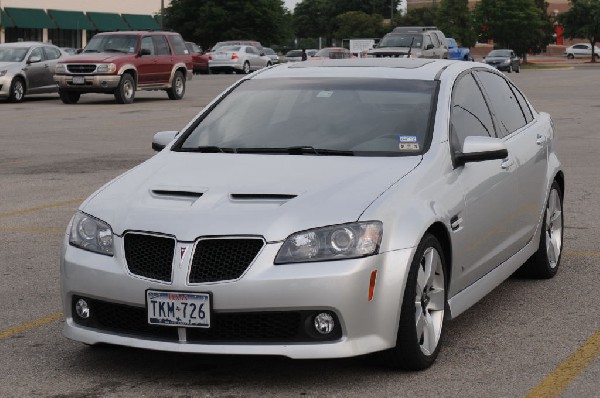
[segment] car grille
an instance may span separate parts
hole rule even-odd
[[[137,233],[126,233],[124,239],[125,257],[129,271],[133,274],[160,281],[171,282],[172,265],[175,247],[175,239],[171,237],[160,236]]]
[[[263,240],[259,238],[228,238],[226,239],[202,239],[197,242],[192,262],[189,278],[189,283],[202,283],[238,279],[249,266],[262,248],[264,244]]]
[[[201,328],[186,328],[187,343],[228,342],[263,342],[274,343],[331,341],[341,339],[340,323],[334,313],[330,313],[334,318],[336,325],[333,331],[325,336],[310,332],[314,315],[320,311],[299,310],[297,311],[238,312],[212,312],[211,317],[211,327],[207,329]],[[127,334],[144,338],[151,338],[172,341],[178,341],[178,334],[177,327],[151,325],[147,323],[147,310],[142,307],[136,307],[85,298],[88,303],[90,311],[90,317],[84,320],[76,315],[75,304],[82,297],[74,296],[72,300],[72,307],[73,319],[75,323],[83,326],[114,333]]]
[[[83,74],[87,74],[95,72],[96,68],[96,64],[67,64],[67,69],[70,73]]]

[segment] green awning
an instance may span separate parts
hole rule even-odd
[[[123,17],[131,27],[132,29],[137,30],[156,30],[160,29],[160,27],[156,20],[150,15],[128,14],[122,14]]]
[[[158,24],[160,29],[161,25],[162,26],[161,22],[162,20],[162,16],[160,15],[155,15],[154,18]]]
[[[53,23],[44,10],[40,9],[14,8],[6,7],[4,9],[14,22],[14,26],[18,28],[41,29],[45,28],[54,29],[56,28],[55,24]]]
[[[129,27],[121,17],[119,14],[110,13],[94,12],[87,12],[87,15],[91,20],[99,32],[100,31],[104,31],[129,30]]]
[[[83,29],[90,30],[95,30],[91,23],[89,19],[85,16],[83,12],[79,11],[70,11],[52,10],[48,10],[48,13],[52,19],[53,19],[60,29],[83,30]]]
[[[0,10],[0,20],[1,28],[3,29],[10,28],[14,27],[14,24],[8,15],[4,11]]]

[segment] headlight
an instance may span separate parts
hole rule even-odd
[[[364,257],[378,253],[383,231],[381,221],[370,221],[336,225],[299,232],[291,235],[284,242],[275,259],[275,264],[323,261]]]
[[[113,63],[109,63],[111,64],[101,64],[97,66],[97,72],[102,73],[114,73],[116,70],[116,65]]]
[[[111,256],[114,254],[113,245],[113,235],[111,227],[106,223],[79,211],[73,219],[70,231],[69,243],[74,246],[97,253]]]
[[[62,73],[66,73],[66,66],[63,64],[57,64],[55,68],[55,73],[58,74]]]

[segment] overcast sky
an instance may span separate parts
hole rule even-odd
[[[301,0],[284,0],[285,6],[292,12],[293,12],[295,5]]]

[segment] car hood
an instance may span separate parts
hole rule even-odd
[[[129,230],[147,231],[173,235],[180,241],[194,241],[198,236],[215,235],[261,235],[268,241],[281,241],[294,232],[316,227],[356,221],[370,204],[387,189],[416,167],[421,160],[422,156],[400,157],[353,157],[234,154],[208,154],[173,152],[167,150],[112,181],[93,195],[81,206],[81,210],[110,224],[115,234],[120,235]]]
[[[384,48],[380,48],[369,50],[368,54],[375,56],[384,56],[407,55],[409,51],[409,47],[386,47]],[[410,49],[412,55],[418,55],[422,52],[420,48],[414,48]]]
[[[62,60],[61,59],[61,63],[83,63],[106,62],[113,62],[116,60],[122,61],[125,57],[129,57],[133,58],[135,56],[134,54],[114,53],[83,53],[76,55],[70,56]]]

